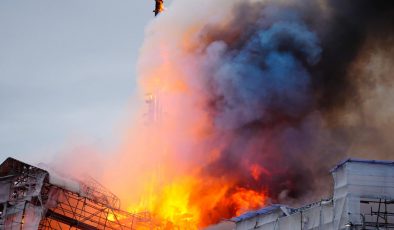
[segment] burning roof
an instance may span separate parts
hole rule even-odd
[[[153,226],[150,217],[142,214],[132,214],[119,209],[119,199],[93,179],[85,180],[84,182],[63,177],[53,172],[49,172],[45,170],[22,162],[12,158],[7,158],[0,166],[0,229],[68,229],[72,227],[79,229],[133,229],[145,226]]]

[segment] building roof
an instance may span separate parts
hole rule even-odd
[[[239,216],[232,218],[231,221],[238,222],[240,222],[244,220],[252,218],[259,215],[268,214],[276,211],[282,207],[286,207],[285,206],[277,204],[273,204],[273,205],[268,206],[258,210],[254,211],[247,212]]]
[[[349,158],[344,160],[335,166],[330,172],[333,172],[347,163],[359,163],[372,164],[389,165],[394,166],[394,161],[375,160],[369,160],[353,158]]]
[[[46,170],[33,166],[15,159],[10,157],[8,157],[0,166],[0,177],[19,174],[25,172],[26,170],[30,170],[34,169],[34,170],[49,174]]]
[[[295,213],[302,212],[306,210],[317,206],[328,205],[333,205],[333,199],[331,198],[329,199],[323,199],[317,202],[311,203],[306,205],[299,208],[290,208],[284,205],[275,204],[258,210],[254,211],[247,212],[239,216],[233,218],[230,220],[236,223],[256,217],[256,216],[269,214],[275,212],[279,210],[285,215],[291,215]],[[348,163],[359,163],[366,164],[381,165],[394,166],[394,161],[374,160],[370,160],[353,158],[349,158],[342,161],[334,167],[330,172],[333,172],[342,167]]]
[[[119,198],[114,195],[114,194],[91,177],[86,177],[77,179],[65,174],[60,173],[54,169],[51,168],[43,164],[37,167],[23,162],[13,158],[9,157],[4,162],[0,164],[0,181],[6,178],[13,177],[24,174],[28,174],[33,172],[38,173],[45,175],[45,180],[50,184],[71,192],[78,194],[79,196],[87,198],[99,203],[103,204],[112,208],[119,209],[120,207],[120,203]]]

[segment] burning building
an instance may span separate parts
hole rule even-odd
[[[311,202],[329,190],[327,173],[330,167],[347,156],[392,159],[393,153],[392,131],[394,127],[392,104],[394,99],[393,68],[394,53],[393,38],[394,2],[382,0],[279,0],[173,0],[164,14],[148,24],[137,67],[137,82],[141,98],[148,96],[149,112],[142,105],[117,155],[105,176],[105,184],[112,187],[130,209],[145,209],[175,223],[183,222],[186,218],[189,226],[205,227],[216,223],[222,219],[239,215],[246,211],[257,209],[269,203],[286,203],[293,200]],[[139,120],[146,116],[152,125],[148,127]],[[131,178],[124,184],[124,176]],[[361,155],[366,151],[371,155]]]
[[[335,167],[332,171],[334,182],[334,189],[332,199],[323,200],[296,209],[288,207],[284,205],[272,205],[256,211],[246,213],[232,219],[236,224],[236,230],[253,229],[274,229],[278,230],[317,229],[329,230],[334,229],[394,229],[394,161],[373,161],[348,159]]]
[[[154,224],[148,213],[133,214],[120,210],[120,202],[118,198],[92,178],[87,178],[83,180],[76,180],[65,177],[57,173],[33,166],[19,161],[12,158],[7,158],[0,166],[0,229],[10,230],[13,229],[83,229],[87,230],[110,229],[152,229]]]
[[[326,181],[328,168],[347,155],[367,157],[359,154],[365,151],[380,159],[392,159],[394,147],[392,140],[394,121],[392,102],[394,98],[393,69],[394,1],[378,0],[214,0],[174,0],[165,13],[149,24],[138,62],[138,88],[141,98],[147,96],[148,114],[144,105],[135,109],[137,114],[117,151],[102,167],[104,183],[118,194],[126,208],[138,212],[148,210],[163,219],[197,229],[263,206],[270,202],[285,203],[290,200],[314,199],[321,196],[320,191],[328,191]],[[75,201],[86,198],[96,204],[95,196],[90,196],[90,186],[73,187],[74,182],[67,182],[65,188],[50,172],[37,170],[42,173],[32,196],[21,191],[21,202],[6,202],[2,199],[6,223],[22,223],[24,219],[36,216],[66,224],[59,215],[46,216],[53,213],[64,215],[52,200],[57,200],[57,193],[66,192],[61,197],[75,197]],[[111,210],[117,210],[118,206],[109,199],[98,202]],[[116,219],[99,211],[107,223],[116,224]],[[19,177],[4,179],[5,186],[15,186],[13,180]],[[30,166],[20,166],[17,175],[24,173]],[[12,216],[9,207],[21,207]],[[143,116],[148,117],[149,126],[140,121]],[[329,203],[321,202],[321,207],[330,208]],[[45,193],[42,200],[33,198]],[[4,190],[9,196],[15,190]],[[46,223],[37,217],[37,224]]]
[[[164,14],[148,25],[144,42],[141,48],[137,69],[140,97],[148,96],[150,110],[160,105],[157,112],[150,112],[146,115],[153,125],[147,128],[137,117],[129,130],[120,151],[106,175],[106,182],[125,202],[127,207],[148,209],[165,219],[178,222],[187,216],[195,226],[204,227],[217,223],[222,218],[230,218],[261,207],[270,202],[283,203],[294,200],[316,200],[330,187],[320,181],[328,181],[327,170],[346,156],[391,159],[393,154],[391,137],[394,124],[392,105],[394,90],[392,77],[394,56],[393,43],[394,1],[348,0],[215,0],[173,0]],[[128,185],[121,178],[126,175],[131,179]],[[146,112],[145,105],[140,108],[141,118]],[[364,151],[372,155],[362,155]]]

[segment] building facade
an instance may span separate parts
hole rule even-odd
[[[333,198],[310,204],[300,208],[292,208],[282,205],[274,205],[255,211],[246,213],[232,219],[236,224],[236,230],[249,230],[253,229],[276,230],[332,230],[347,229],[351,230],[378,229],[394,229],[394,162],[388,161],[373,161],[353,159],[349,159],[340,163],[331,171],[334,181],[334,185]]]

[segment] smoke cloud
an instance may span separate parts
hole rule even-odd
[[[379,0],[326,0],[265,1],[251,0],[220,0],[214,1],[174,0],[171,6],[148,26],[138,65],[141,96],[154,95],[156,105],[150,113],[145,105],[140,110],[148,113],[142,122],[135,122],[120,150],[121,154],[107,173],[108,184],[128,203],[145,193],[154,196],[144,201],[144,206],[157,212],[167,200],[163,196],[171,191],[186,203],[185,209],[197,210],[199,226],[204,226],[269,202],[296,204],[330,195],[329,169],[340,160],[349,156],[392,160],[394,147],[390,140],[394,124],[394,112],[391,105],[394,98],[393,78],[394,42],[394,2]],[[182,208],[177,207],[177,212],[182,213]]]

